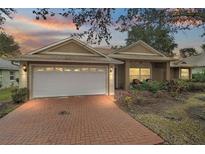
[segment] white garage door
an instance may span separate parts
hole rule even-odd
[[[64,67],[60,66],[55,66],[57,67],[34,67],[33,71],[32,98],[43,97],[68,96],[85,95],[106,94],[107,92],[107,67],[96,67],[74,66]]]

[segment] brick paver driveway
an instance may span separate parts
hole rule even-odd
[[[24,104],[0,120],[0,144],[158,144],[164,142],[161,138],[138,122],[133,119],[127,114],[120,110],[110,97],[106,96],[81,96],[79,97],[56,98],[48,99],[44,99],[32,100]],[[61,111],[66,111],[66,113]]]

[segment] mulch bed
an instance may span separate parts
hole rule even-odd
[[[10,112],[14,109],[18,107],[19,106],[21,105],[19,104],[15,104],[11,101],[7,102],[0,102],[0,118],[1,118]]]
[[[182,103],[188,98],[189,94],[190,93],[184,93],[180,95],[177,97],[172,97],[168,92],[164,92],[160,91],[156,93],[154,93],[147,91],[140,91],[134,94],[133,95],[126,91],[120,90],[121,91],[116,91],[115,95],[115,99],[119,102],[118,103],[121,101],[124,101],[122,100],[124,96],[131,96],[132,98],[133,104],[139,107],[140,107],[141,111],[151,110],[153,112],[158,113],[160,109],[161,110],[165,110],[172,106],[177,104]]]

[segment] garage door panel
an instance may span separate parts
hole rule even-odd
[[[54,71],[35,71],[35,69],[34,68],[33,77],[33,97],[43,97],[64,96],[69,96],[84,95],[105,94],[106,94],[107,90],[107,84],[106,86],[107,76],[107,71],[93,72],[90,71],[86,72],[81,71],[79,72],[75,72],[71,71],[71,72],[64,71],[60,72]],[[102,69],[106,70],[106,66]]]

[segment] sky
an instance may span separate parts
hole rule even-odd
[[[36,49],[47,45],[53,42],[69,37],[73,33],[82,32],[86,27],[82,27],[80,30],[76,30],[75,26],[72,22],[72,18],[64,18],[60,16],[56,16],[48,19],[49,20],[36,20],[35,15],[31,12],[35,9],[16,9],[17,13],[13,15],[13,19],[8,19],[3,26],[5,32],[13,36],[20,46],[22,52],[29,52]],[[180,48],[186,48],[191,47],[195,48],[199,51],[201,50],[200,47],[202,43],[205,43],[205,38],[202,38],[201,35],[204,29],[196,28],[192,30],[181,31],[174,35],[176,43],[178,44],[178,48],[174,49],[176,53]],[[124,45],[127,37],[127,32],[122,33],[117,31],[113,28],[111,29],[112,35],[112,39],[110,43],[112,45]],[[116,18],[123,13],[123,9],[117,9],[112,17]],[[99,45],[105,47],[111,47],[104,42]],[[55,11],[59,11],[57,8]],[[82,40],[86,42],[86,39]]]

